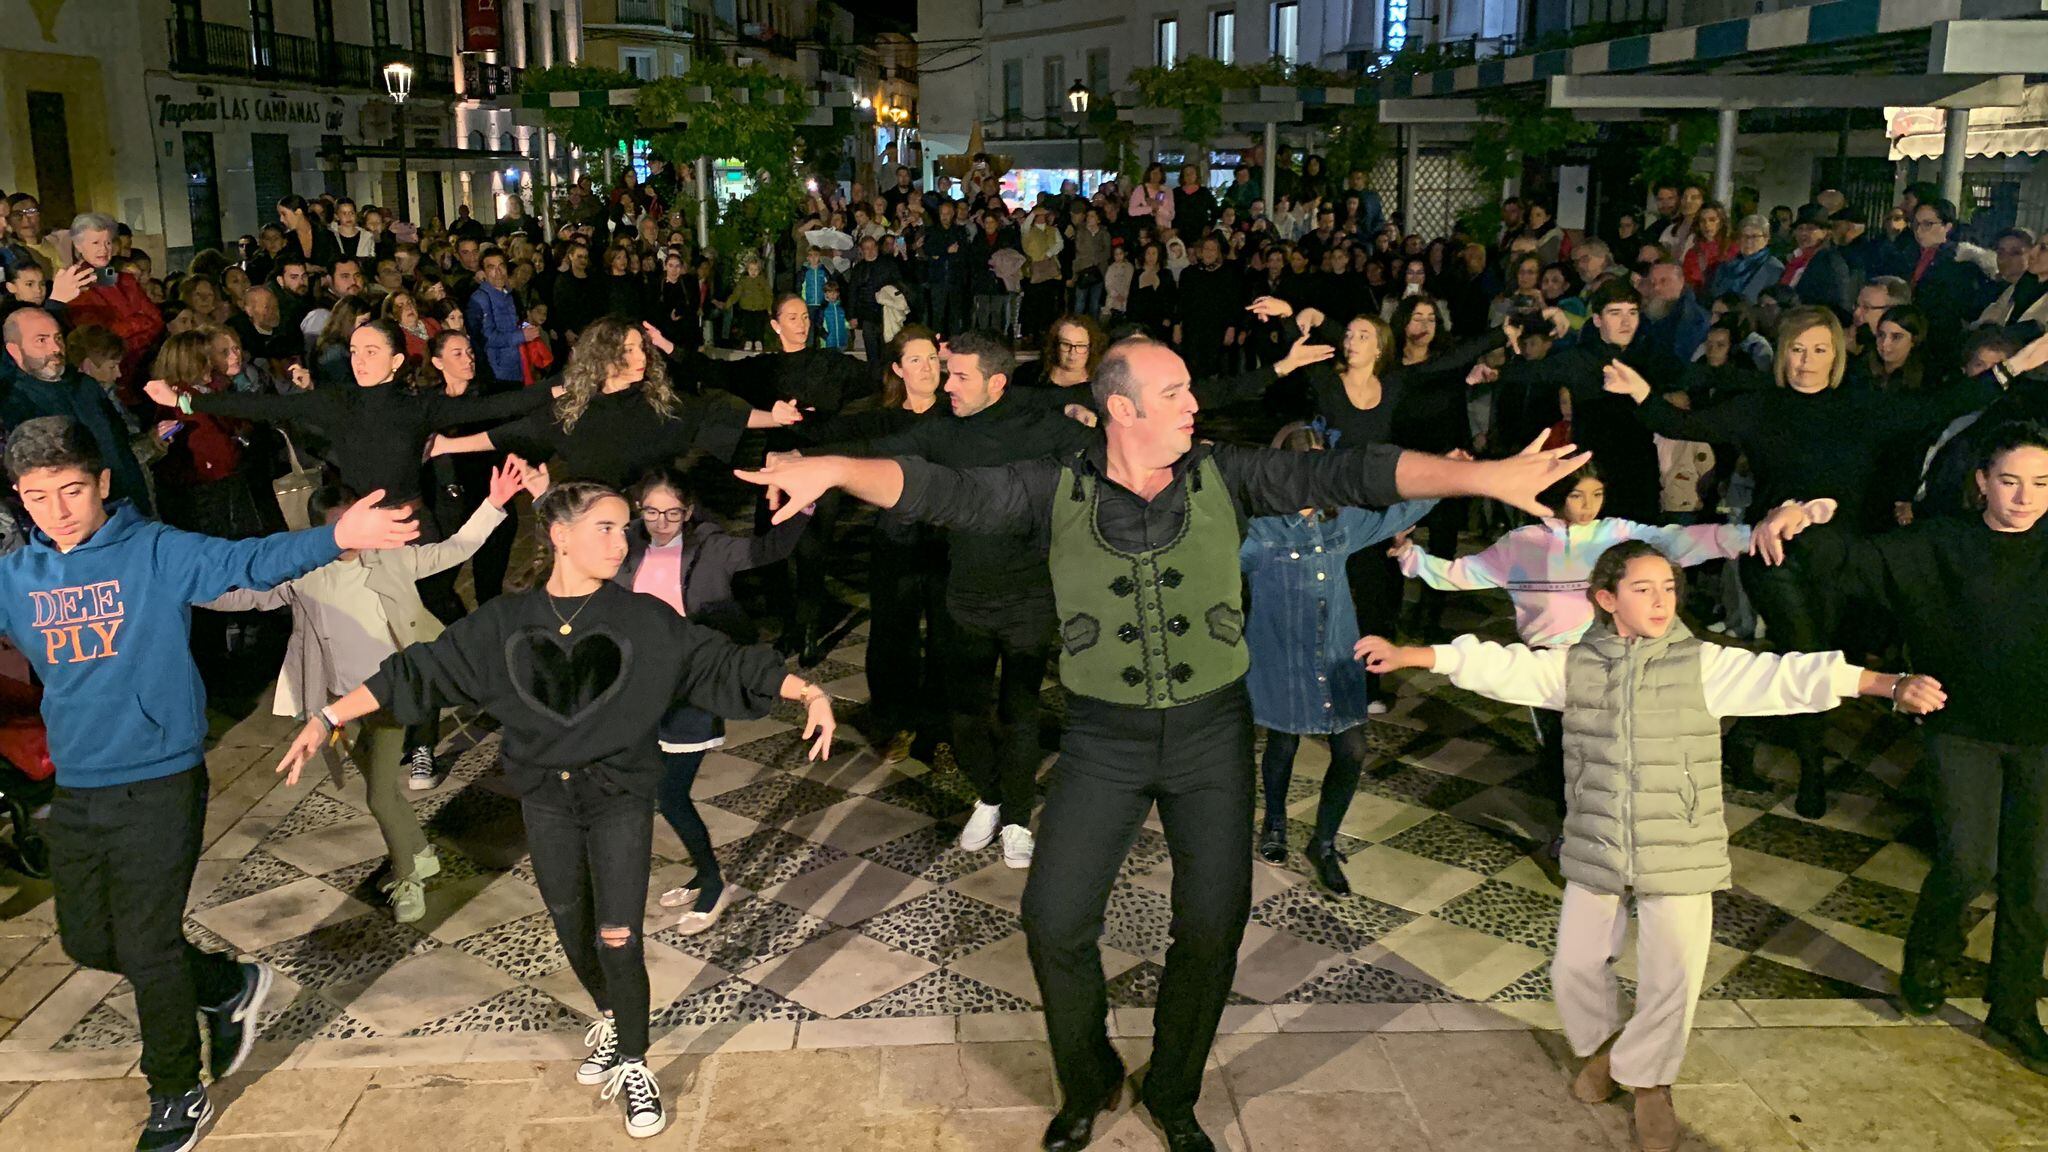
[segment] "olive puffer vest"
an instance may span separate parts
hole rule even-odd
[[[1721,725],[1707,708],[1702,681],[1702,643],[1676,620],[1664,637],[1624,639],[1599,622],[1568,652],[1563,720],[1567,798],[1561,871],[1568,880],[1598,893],[1618,895],[1629,889],[1643,896],[1698,895],[1732,886],[1723,807],[1720,753]]]

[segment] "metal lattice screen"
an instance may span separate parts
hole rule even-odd
[[[1416,202],[1411,212],[1400,201],[1400,167],[1402,160],[1398,154],[1383,156],[1376,163],[1369,178],[1370,187],[1379,192],[1387,213],[1401,213],[1406,230],[1430,238],[1446,236],[1453,232],[1458,216],[1484,205],[1488,196],[1476,177],[1462,162],[1458,150],[1450,148],[1421,148],[1411,180]]]

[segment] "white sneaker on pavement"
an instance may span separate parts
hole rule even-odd
[[[607,1014],[599,1017],[586,1032],[584,1043],[593,1049],[578,1066],[577,1079],[580,1084],[589,1085],[605,1084],[618,1066],[617,1051],[617,1034],[614,1018]]]
[[[1033,833],[1025,826],[1012,824],[1003,827],[1001,831],[1003,860],[1006,866],[1015,869],[1026,869],[1031,865],[1035,844]]]
[[[972,852],[986,848],[994,839],[1001,825],[1001,809],[999,805],[988,804],[977,801],[971,816],[959,837],[958,844],[962,850]]]
[[[626,1122],[628,1136],[635,1138],[648,1138],[659,1134],[666,1126],[667,1120],[654,1075],[642,1059],[623,1060],[612,1070],[601,1093],[601,1099],[608,1100],[623,1095],[627,1115]]]

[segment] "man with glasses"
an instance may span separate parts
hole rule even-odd
[[[2001,294],[1976,318],[1975,326],[2030,324],[2048,328],[2048,234],[2034,240],[2022,229],[2012,229],[1998,237],[1997,250],[2000,279],[2004,284]],[[2016,274],[2008,275],[2008,249],[2017,249],[2018,269]]]
[[[35,196],[25,192],[18,192],[7,198],[5,243],[0,245],[0,267],[10,279],[16,268],[26,263],[33,263],[41,267],[46,276],[52,276],[62,263],[54,246],[42,235],[40,206]]]
[[[1929,363],[1946,372],[1957,363],[1962,335],[1968,320],[1979,314],[1991,297],[1992,282],[1972,259],[1961,256],[1953,231],[1959,219],[1955,205],[1944,198],[1922,199],[1909,218],[1918,252],[1909,280],[1913,284],[1915,303],[1927,314]]]

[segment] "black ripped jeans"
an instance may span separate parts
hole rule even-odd
[[[572,969],[599,1009],[615,1015],[620,1059],[641,1059],[647,1050],[650,994],[641,935],[648,886],[654,804],[651,798],[605,790],[581,772],[553,772],[536,789],[520,798],[536,880]],[[606,929],[627,928],[624,944],[603,941]]]

